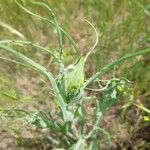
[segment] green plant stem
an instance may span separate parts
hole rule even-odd
[[[115,65],[119,64],[124,61],[140,55],[144,55],[148,53],[150,53],[150,48],[137,52],[133,52],[135,53],[128,54],[122,57],[117,60],[116,60],[104,67],[98,72],[96,73],[84,83],[81,89],[82,91],[84,89],[96,79],[99,78],[104,74],[114,67]]]
[[[48,14],[50,14],[50,18],[51,16],[54,23],[55,27],[57,31],[57,35],[59,46],[59,50],[60,58],[61,60],[61,56],[63,49],[62,34],[62,30],[61,32],[60,27],[57,20],[55,15],[50,7],[46,4],[42,2],[31,1],[31,3],[36,4],[34,5],[38,5],[47,9],[48,10]]]
[[[0,59],[1,59],[15,63],[23,66],[27,66],[26,65],[22,63],[8,58],[2,57],[0,57]]]
[[[66,109],[66,102],[65,104],[64,100],[61,95],[58,88],[54,78],[52,75],[46,68],[39,64],[35,62],[29,58],[13,49],[10,48],[1,44],[0,45],[0,49],[2,49],[13,54],[20,59],[29,65],[33,67],[32,68],[36,70],[40,73],[47,77],[51,83],[52,87],[52,90],[53,88],[55,94],[56,94],[57,99],[60,105],[61,111],[62,109],[63,117],[63,118],[65,122],[70,121],[70,115],[71,117],[70,111],[69,113]]]
[[[95,130],[97,130],[98,126],[98,125],[100,122],[101,116],[102,118],[102,113],[100,112],[99,111],[96,115],[98,116],[96,117],[97,119],[95,123],[95,124],[92,129],[89,133],[85,138],[86,140],[91,137]]]

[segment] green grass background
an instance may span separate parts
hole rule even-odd
[[[149,23],[150,11],[150,4],[148,0],[42,0],[45,2],[52,8],[58,19],[59,24],[75,39],[82,53],[87,53],[94,42],[95,37],[91,28],[85,21],[84,19],[89,20],[97,29],[99,36],[99,42],[87,65],[86,72],[86,76],[88,76],[95,71],[112,61],[128,53],[144,49],[149,47],[150,39],[149,35],[150,29]],[[45,110],[45,104],[43,104],[43,100],[45,100],[47,105],[49,100],[48,91],[45,85],[42,77],[40,77],[34,72],[5,60],[0,59],[0,100],[1,106],[19,105],[22,101],[22,107],[27,106],[30,102],[37,110],[42,103]],[[23,34],[26,39],[37,42],[46,47],[49,47],[55,51],[58,45],[56,39],[55,30],[46,23],[40,21],[26,13],[18,6],[16,4],[14,0],[0,0],[0,23],[4,23],[16,29]],[[129,80],[133,81],[132,86],[135,97],[144,96],[142,100],[146,103],[146,107],[149,107],[148,104],[150,96],[150,55],[142,56],[130,61],[116,67],[116,75],[128,78]],[[36,60],[54,72],[56,72],[55,65],[51,64],[51,58],[46,54],[26,46],[21,49],[21,51],[31,58]],[[39,7],[32,5],[29,1],[31,0],[22,0],[21,2],[30,10],[43,16],[48,16],[45,10]],[[0,40],[11,39],[19,39],[19,37],[9,31],[8,29],[4,28],[0,25]],[[66,63],[70,62],[74,54],[73,49],[69,42],[64,39],[65,50],[66,52],[64,56]],[[11,58],[13,59],[13,56],[0,52],[0,57]],[[34,100],[38,100],[38,105]],[[107,76],[103,78],[108,78]]]

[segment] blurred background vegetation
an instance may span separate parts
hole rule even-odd
[[[41,0],[48,4],[52,8],[58,19],[59,24],[72,36],[78,45],[82,53],[86,53],[94,42],[95,38],[91,27],[86,23],[84,19],[89,20],[97,29],[99,36],[99,44],[87,64],[86,70],[86,75],[87,77],[108,63],[130,52],[141,50],[150,47],[150,39],[149,34],[150,28],[149,24],[150,16],[150,5],[149,0]],[[29,110],[38,109],[44,110],[51,109],[50,104],[50,98],[48,89],[45,85],[43,78],[36,74],[35,72],[8,61],[6,59],[12,59],[14,58],[10,55],[0,52],[0,108],[4,107],[6,108],[11,106],[26,108]],[[54,29],[46,23],[38,20],[25,12],[18,6],[16,4],[14,0],[0,0],[0,40],[15,39],[21,39],[17,35],[12,32],[11,27],[17,30],[24,36],[21,38],[39,43],[44,46],[56,50],[57,46],[56,37],[56,33]],[[150,55],[137,57],[139,58],[132,60],[116,67],[116,76],[121,76],[133,81],[131,86],[132,88],[131,92],[134,100],[139,100],[145,107],[149,108],[150,92]],[[131,144],[130,141],[137,134],[131,135],[135,132],[141,127],[143,131],[144,125],[140,124],[140,127],[137,129],[138,124],[134,123],[140,118],[141,114],[140,109],[133,108],[128,112],[131,117],[135,117],[136,121],[132,123],[131,118],[125,122],[126,126],[124,130],[122,130],[122,125],[117,126],[122,123],[115,120],[116,126],[111,125],[109,128],[113,127],[112,132],[118,133],[117,139],[119,138],[122,147],[125,147],[124,144],[128,143],[127,149],[129,145],[134,149],[141,147],[146,150],[147,146],[147,135],[140,135],[146,138],[144,140],[141,136],[137,142]],[[27,128],[24,132],[9,125],[9,123],[4,118],[0,123],[2,126],[0,138],[4,140],[0,143],[0,147],[4,148],[10,145],[18,145],[24,147],[26,147],[22,140],[27,135],[21,135],[25,132],[29,132]],[[44,65],[50,70],[55,71],[55,65],[51,64],[51,58],[47,55],[49,54],[41,53],[37,50],[27,46],[23,46],[22,52]],[[48,17],[46,11],[39,7],[32,5],[29,0],[21,0],[22,4],[27,8],[40,15]],[[74,54],[72,50],[73,49],[69,42],[64,39],[65,48],[66,52],[64,57],[66,64],[71,61]],[[38,137],[41,140],[36,140],[31,143],[30,144],[33,149],[40,143],[45,146],[47,142]],[[10,135],[8,135],[4,132],[10,128],[10,134],[17,139],[17,142],[11,141]],[[33,138],[36,132],[40,133],[33,128],[28,138]],[[104,79],[110,78],[111,74],[104,76]],[[119,137],[121,130],[123,135]],[[117,105],[114,111],[118,110]],[[2,143],[6,143],[2,147]]]

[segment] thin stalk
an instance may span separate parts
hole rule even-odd
[[[96,119],[97,119],[95,123],[95,124],[92,129],[89,133],[89,134],[85,136],[85,138],[86,140],[90,138],[94,132],[96,129],[97,131],[98,126],[100,122],[101,116],[102,118],[102,114],[103,113],[99,112],[95,115],[97,115]]]
[[[98,34],[95,27],[94,27],[92,23],[87,20],[85,20],[93,29],[95,33],[96,38],[95,41],[94,45],[92,47],[86,55],[85,58],[85,62],[89,56],[96,47],[98,43]]]
[[[140,55],[144,55],[148,53],[150,53],[150,48],[137,52],[133,52],[135,53],[128,54],[122,57],[117,60],[116,60],[104,67],[98,72],[96,73],[84,83],[81,89],[83,90],[84,89],[96,79],[99,78],[114,67],[114,66],[119,64],[122,63],[122,62],[132,58]]]
[[[22,63],[8,58],[4,57],[0,57],[0,59],[1,59],[15,63],[23,66],[27,66],[26,65]]]
[[[59,50],[60,58],[61,60],[61,55],[63,50],[63,46],[62,37],[62,33],[60,29],[60,27],[56,18],[55,14],[53,13],[51,8],[46,4],[42,2],[31,1],[32,4],[33,2],[33,4],[41,6],[47,9],[49,13],[48,14],[50,13],[50,18],[51,16],[54,23],[55,27],[57,31],[57,35],[59,46]]]

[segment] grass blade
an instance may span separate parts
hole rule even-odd
[[[25,39],[24,35],[17,30],[11,26],[7,24],[5,24],[5,23],[0,21],[0,26],[1,26],[5,28],[11,32],[12,33],[23,39]]]

